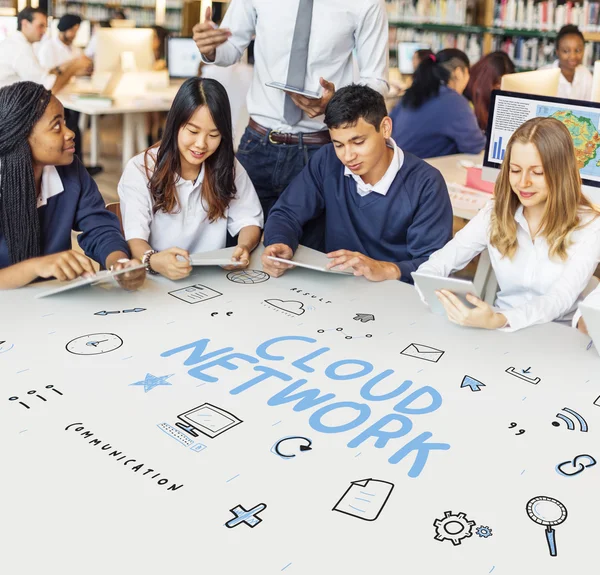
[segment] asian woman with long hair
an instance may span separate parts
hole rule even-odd
[[[513,331],[529,326],[554,321],[570,321],[600,259],[600,212],[582,195],[580,177],[573,143],[568,129],[558,120],[551,118],[532,118],[516,129],[508,144],[493,198],[444,248],[433,254],[417,271],[433,275],[445,276],[464,267],[478,254],[487,248],[500,290],[494,308],[471,294],[467,298],[474,308],[466,307],[451,291],[441,290],[437,293],[450,321],[465,326]]]
[[[190,254],[220,249],[226,247],[227,233],[239,238],[232,258],[247,266],[251,252],[259,242],[263,220],[263,213],[254,188],[246,172],[234,155],[231,115],[227,93],[221,84],[212,79],[190,78],[181,87],[168,114],[162,140],[155,146],[130,160],[126,167],[118,187],[125,234],[133,254],[143,260],[150,273],[157,273],[174,280],[186,277],[191,271]]]

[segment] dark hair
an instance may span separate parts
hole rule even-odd
[[[235,161],[230,104],[226,89],[214,79],[188,78],[179,89],[168,114],[162,140],[153,147],[146,151],[144,160],[145,168],[149,181],[148,187],[154,203],[153,212],[173,213],[178,207],[178,200],[175,185],[180,178],[181,168],[180,154],[178,146],[178,135],[181,128],[187,124],[194,113],[199,107],[206,105],[221,136],[221,141],[217,150],[204,161],[205,172],[201,195],[208,207],[208,217],[211,222],[223,217],[230,202],[236,195],[235,176]],[[150,151],[156,146],[160,146],[153,167],[149,161]]]
[[[154,25],[151,27],[157,35],[160,44],[159,53],[157,59],[165,59],[166,49],[166,43],[169,36],[169,31],[162,26],[158,25]]]
[[[17,30],[21,32],[22,26],[22,21],[25,20],[32,24],[35,14],[40,14],[47,17],[46,12],[39,8],[35,8],[27,7],[20,11],[17,16]]]
[[[120,9],[113,10],[110,20],[111,19],[121,19],[125,20],[127,19],[126,15],[124,11]]]
[[[64,14],[59,20],[57,28],[58,28],[59,32],[64,32],[70,30],[76,26],[81,24],[82,20],[80,16],[76,14]]]
[[[420,50],[416,50],[414,54],[417,58],[420,64],[425,58],[429,58],[432,56],[434,56],[434,52],[430,49],[418,49]]]
[[[507,54],[502,51],[496,51],[487,55],[477,62],[471,69],[469,82],[465,90],[464,94],[473,104],[475,114],[480,128],[484,131],[487,127],[492,90],[500,88],[501,78],[507,74],[513,74],[515,71],[515,65]]]
[[[387,110],[383,96],[378,92],[368,86],[355,84],[351,84],[336,91],[326,108],[324,122],[328,128],[351,127],[356,125],[360,118],[371,124],[379,131],[381,122],[387,115]]]
[[[579,36],[584,43],[586,42],[582,33],[576,25],[569,24],[562,27],[557,34],[555,46],[557,51],[559,49],[560,41],[566,36],[570,35],[574,35]]]
[[[19,82],[0,89],[0,228],[6,240],[11,262],[15,264],[30,258],[39,256],[41,251],[40,226],[37,210],[36,189],[32,153],[28,139],[35,124],[39,121],[50,101],[51,93],[41,85],[31,82]]]
[[[469,60],[465,53],[457,49],[451,48],[442,50],[432,57],[426,58],[422,61],[414,72],[412,85],[406,92],[401,101],[402,107],[418,108],[431,98],[438,95],[441,85],[446,84],[450,78],[453,71],[457,68],[465,68],[468,70],[470,65]]]

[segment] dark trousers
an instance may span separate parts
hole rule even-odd
[[[267,135],[262,136],[248,126],[239,145],[236,157],[246,170],[256,190],[264,212],[266,222],[270,211],[280,195],[308,163],[309,159],[322,147],[318,145],[306,145],[301,141],[297,144],[290,145],[284,144],[272,144]],[[300,242],[304,245],[324,252],[324,216],[320,216],[309,222],[304,226],[303,235]]]
[[[75,136],[74,142],[75,144],[75,155],[84,163],[82,143],[81,133],[79,127],[79,123],[80,113],[76,111],[70,110],[65,107],[65,121],[67,128],[74,132]]]

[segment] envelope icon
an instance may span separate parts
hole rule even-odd
[[[442,357],[445,352],[444,351],[422,344],[412,343],[404,349],[400,354],[436,363]]]

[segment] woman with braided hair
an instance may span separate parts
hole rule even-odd
[[[63,107],[57,99],[41,85],[30,82],[20,82],[0,89],[0,289],[9,289],[21,287],[39,278],[74,279],[80,276],[95,273],[90,258],[107,268],[120,269],[140,263],[130,259],[128,247],[120,231],[118,219],[107,210],[96,185],[78,159],[74,159],[74,133],[65,126]],[[118,276],[122,287],[135,290],[145,279],[144,269]],[[71,230],[81,231],[78,241],[86,256],[71,249]]]

